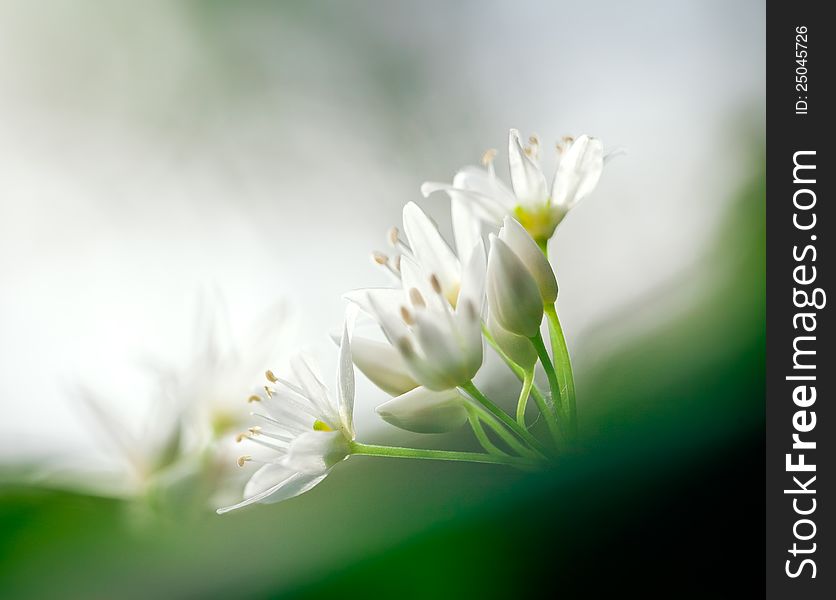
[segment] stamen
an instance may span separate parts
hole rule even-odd
[[[261,433],[262,429],[260,426],[253,426],[249,428],[248,427],[248,432],[253,436],[262,434]]]
[[[426,308],[426,303],[423,297],[420,292],[417,288],[411,288],[409,291],[409,296],[412,303],[414,307],[419,308]]]
[[[248,403],[261,402],[261,398],[254,394],[248,397],[247,401]]]
[[[529,142],[532,146],[536,147],[540,145],[540,141],[538,136],[536,134],[532,134],[529,138]]]
[[[260,445],[269,449],[283,453],[287,451],[287,443],[282,443],[278,440],[281,445],[269,442],[268,441],[250,436],[244,439],[246,439],[253,443]]]
[[[442,289],[440,281],[436,275],[432,274],[430,277],[430,283],[434,292],[438,294],[442,294]]]
[[[266,385],[265,384],[264,389],[266,393],[269,398],[272,398],[275,392],[275,390]]]
[[[411,312],[405,306],[401,306],[400,313],[401,311],[401,316],[404,322],[408,325],[412,325],[415,323],[415,319]]]
[[[564,152],[564,147],[559,143],[557,143],[556,146],[556,150],[559,156],[560,155]]]
[[[407,356],[414,356],[414,349],[411,342],[409,338],[405,337],[401,337],[397,342],[397,347],[401,353]]]
[[[250,437],[250,433],[248,432],[240,432],[242,433],[238,433],[235,437],[235,441],[238,443],[242,442],[244,439],[248,439]]]
[[[394,226],[390,228],[387,234],[387,238],[389,243],[393,248],[398,248],[400,240],[399,235],[399,229]]]
[[[487,149],[484,153],[481,159],[481,164],[486,167],[492,164],[498,152],[496,149]]]
[[[272,383],[277,383],[278,379],[271,370],[267,370],[265,374],[266,378]]]
[[[574,137],[572,136],[567,135],[562,138],[562,141],[566,144],[567,148],[574,142]]]
[[[472,300],[465,303],[465,308],[468,318],[472,321],[477,321],[479,316],[475,305]]]
[[[252,456],[248,455],[243,455],[237,458],[237,463],[239,467],[244,467],[244,465],[248,462],[252,460]]]
[[[392,268],[399,274],[401,270],[401,256],[400,254],[395,256],[392,262]]]
[[[386,254],[376,251],[372,252],[372,258],[375,263],[379,265],[384,266],[388,265],[389,258]]]

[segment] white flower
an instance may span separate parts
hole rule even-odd
[[[481,316],[484,292],[485,251],[480,238],[466,231],[473,223],[472,216],[460,219],[456,245],[475,240],[468,250],[464,268],[435,225],[417,205],[410,201],[403,209],[405,242],[395,228],[390,234],[390,242],[401,252],[394,261],[378,253],[374,258],[399,278],[399,287],[356,290],[345,295],[378,322],[389,343],[355,337],[355,343],[360,349],[355,355],[355,365],[377,385],[396,398],[380,406],[378,412],[385,420],[401,428],[422,432],[446,431],[462,425],[468,416],[456,387],[470,380],[482,364]]]
[[[454,388],[470,380],[482,363],[481,317],[485,264],[484,248],[480,242],[476,243],[464,268],[439,233],[437,228],[416,204],[410,203],[404,207],[404,225],[407,241],[393,240],[402,250],[399,262],[400,288],[385,288],[361,290],[350,293],[346,296],[376,319],[390,343],[397,349],[412,378],[429,389],[439,391]]]
[[[180,480],[194,479],[215,481],[218,492],[222,494],[237,484],[237,475],[228,467],[231,463],[223,434],[243,425],[249,411],[240,406],[240,397],[247,392],[258,374],[273,360],[280,349],[287,326],[286,311],[283,303],[278,303],[265,312],[240,339],[234,340],[228,328],[223,300],[217,292],[201,295],[195,327],[195,341],[191,352],[180,365],[164,364],[154,359],[146,359],[156,391],[144,421],[137,427],[121,418],[114,409],[117,400],[83,386],[78,393],[99,436],[111,450],[104,459],[118,463],[113,471],[89,478],[98,493],[123,497],[134,497],[168,488]],[[209,493],[194,489],[194,495]]]
[[[245,487],[243,502],[217,510],[221,514],[255,503],[274,503],[294,497],[311,489],[323,480],[333,466],[349,456],[355,435],[353,420],[355,386],[348,327],[347,323],[343,329],[339,354],[337,382],[337,403],[332,401],[326,387],[308,359],[298,356],[292,362],[292,371],[297,381],[293,383],[278,378],[268,371],[267,376],[269,383],[261,394],[251,396],[250,401],[257,407],[253,414],[261,423],[239,435],[239,440],[248,440],[267,448],[271,452],[264,465],[255,472]],[[238,462],[241,466],[255,459],[248,454],[239,458]]]
[[[474,216],[495,226],[499,225],[505,215],[514,215],[538,243],[543,243],[550,238],[567,213],[594,189],[601,175],[606,159],[601,142],[584,134],[577,139],[564,138],[564,145],[558,146],[559,160],[550,189],[539,163],[539,141],[535,135],[529,138],[530,146],[523,147],[517,130],[511,129],[509,136],[509,166],[512,188],[508,187],[496,176],[493,165],[495,151],[487,151],[482,162],[486,168],[466,167],[455,175],[452,185],[427,181],[421,187],[424,196],[439,190],[447,191],[454,205],[468,205]]]
[[[491,233],[490,240],[491,245],[487,271],[487,295],[490,314],[502,328],[514,334],[532,339],[538,332],[544,311],[543,300],[536,281],[523,262],[503,240]]]

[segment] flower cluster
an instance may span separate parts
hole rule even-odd
[[[260,459],[246,454],[237,461],[242,466],[250,462],[263,463],[247,483],[242,502],[218,511],[225,512],[254,503],[276,502],[301,494],[321,482],[335,465],[352,455],[470,461],[536,469],[575,441],[576,430],[575,393],[571,362],[555,307],[559,286],[548,258],[547,243],[570,210],[596,187],[606,159],[601,141],[586,135],[564,139],[558,147],[558,163],[550,187],[539,164],[539,140],[533,135],[524,147],[516,130],[509,134],[510,188],[497,177],[493,163],[497,151],[486,152],[482,167],[465,167],[455,175],[451,184],[427,182],[421,188],[425,196],[440,190],[449,195],[455,244],[449,245],[434,223],[414,201],[404,205],[402,229],[392,228],[387,235],[392,253],[375,252],[372,259],[394,279],[393,286],[357,289],[344,295],[350,306],[340,340],[335,402],[310,361],[301,356],[292,363],[293,382],[267,372],[267,385],[249,398],[258,423],[237,437],[267,449]],[[417,433],[447,432],[469,423],[484,452],[467,452],[371,445],[357,442],[353,424],[354,366],[391,398],[376,408],[380,418],[397,427]],[[485,342],[494,350],[521,383],[515,414],[509,414],[474,385],[473,379],[483,366]],[[380,331],[379,338],[353,335],[355,318],[371,320]],[[534,378],[539,366],[549,383],[542,391]],[[538,418],[527,418],[528,398],[535,400]],[[550,343],[545,342],[541,329],[545,317]]]

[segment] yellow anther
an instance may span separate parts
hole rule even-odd
[[[426,306],[426,302],[420,292],[417,288],[411,288],[409,291],[409,295],[411,303],[417,308],[423,308]]]
[[[472,321],[477,320],[479,315],[475,304],[471,301],[467,301],[465,305],[465,309],[467,313],[468,318]]]
[[[251,395],[247,400],[248,403],[259,402],[261,401],[261,398],[259,396],[255,395]]]
[[[492,163],[498,153],[496,149],[487,149],[484,153],[481,159],[482,165],[486,167]]]
[[[372,253],[372,257],[373,261],[379,265],[385,265],[389,262],[389,258],[386,254],[376,251]]]
[[[331,427],[322,421],[317,419],[313,425],[313,430],[318,431],[323,431],[327,432],[334,431]]]
[[[402,306],[400,310],[401,317],[406,324],[411,325],[415,323],[414,317],[410,311],[406,307]]]
[[[252,460],[252,457],[248,455],[243,455],[237,458],[237,463],[239,467],[244,467],[244,465],[248,462]]]
[[[387,234],[387,238],[389,243],[392,247],[397,247],[399,242],[399,228],[392,226],[394,227],[390,228]]]
[[[414,350],[411,341],[405,337],[401,337],[397,342],[397,346],[400,352],[405,355],[410,356],[414,354]]]
[[[442,289],[440,281],[436,275],[432,274],[430,277],[430,283],[432,288],[435,293],[440,294],[442,293]]]

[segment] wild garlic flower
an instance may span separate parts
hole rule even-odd
[[[471,166],[461,169],[454,177],[452,184],[425,182],[421,189],[425,196],[440,190],[447,192],[454,206],[467,205],[475,217],[499,227],[505,215],[513,215],[539,244],[546,242],[569,211],[594,190],[600,177],[606,160],[600,140],[584,135],[577,138],[566,137],[557,147],[559,162],[550,188],[539,163],[539,140],[536,135],[529,138],[529,145],[523,146],[517,129],[511,129],[509,135],[509,166],[511,181],[511,189],[497,177],[493,166],[496,150],[490,150],[482,157],[483,168]]]
[[[323,480],[333,466],[347,458],[351,453],[351,445],[355,438],[353,419],[355,384],[348,328],[346,323],[341,337],[338,366],[336,404],[331,398],[325,385],[308,358],[297,356],[290,364],[296,383],[278,378],[270,371],[266,372],[268,383],[261,392],[250,396],[249,401],[255,409],[252,414],[260,422],[237,436],[238,441],[246,441],[266,448],[268,452],[265,460],[255,458],[251,455],[242,455],[238,460],[239,467],[251,462],[263,463],[246,484],[243,502],[217,510],[220,514],[256,503],[274,503],[294,497],[311,489]]]
[[[389,343],[355,337],[358,350],[354,360],[358,368],[383,390],[396,397],[378,408],[378,413],[391,424],[413,431],[424,432],[446,431],[462,425],[468,417],[462,398],[456,388],[470,380],[482,364],[481,318],[484,291],[485,251],[480,239],[460,233],[474,221],[464,222],[457,239],[457,247],[464,240],[477,239],[465,254],[468,258],[464,265],[443,238],[435,225],[417,205],[410,201],[403,210],[404,241],[396,228],[390,232],[390,242],[400,253],[393,259],[376,252],[374,259],[398,279],[398,287],[363,289],[346,294],[346,298],[359,306],[380,325]]]

